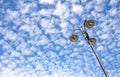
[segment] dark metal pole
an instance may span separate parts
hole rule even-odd
[[[93,52],[99,63],[106,77],[110,77],[109,76],[103,65],[96,52],[95,51],[94,47],[93,46],[89,40],[88,39],[89,43],[89,44]]]

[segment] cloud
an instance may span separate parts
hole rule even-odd
[[[18,5],[12,5],[15,7],[11,7],[7,8],[3,7],[4,11],[2,15],[4,15],[4,19],[0,20],[0,25],[4,25],[0,27],[0,34],[2,38],[1,40],[0,38],[0,53],[1,51],[0,58],[0,77],[36,77],[79,77],[77,76],[84,77],[103,77],[104,75],[98,63],[89,46],[82,36],[82,35],[78,33],[80,36],[78,41],[74,43],[69,41],[69,37],[71,33],[74,28],[79,28],[82,21],[85,19],[94,19],[95,21],[95,26],[91,29],[87,29],[91,37],[93,36],[98,39],[97,40],[97,44],[94,45],[97,52],[106,68],[110,76],[111,77],[118,77],[120,73],[119,72],[119,67],[120,69],[119,62],[120,55],[119,57],[120,44],[119,35],[120,37],[119,31],[120,33],[119,26],[119,18],[117,15],[119,14],[118,7],[118,1],[110,0],[112,1],[108,2],[104,0],[99,1],[99,0],[93,1],[95,0],[89,1],[84,0],[78,1],[79,0],[64,1],[58,0],[60,1],[49,0],[29,1],[21,0],[23,1],[14,2]],[[109,5],[111,6],[116,5],[113,7],[104,7]],[[8,3],[12,4],[9,0]],[[3,6],[7,4],[5,2]],[[45,8],[47,7],[52,7],[50,8]],[[12,9],[15,8],[17,9]]]
[[[12,21],[18,18],[19,16],[19,15],[18,11],[14,11],[10,9],[7,9],[6,12],[6,17],[8,17],[4,19],[7,21]]]
[[[112,6],[117,5],[117,3],[120,1],[118,0],[111,0],[109,4]]]
[[[39,0],[39,3],[44,3],[42,4],[46,3],[50,4],[54,4],[54,0]]]
[[[61,17],[68,9],[68,7],[64,4],[59,1],[58,3],[57,1],[56,8],[53,13],[54,15],[59,16]]]
[[[118,12],[116,8],[113,8],[109,10],[109,12],[110,16],[114,16],[118,14],[117,12]]]
[[[2,26],[2,21],[0,21],[0,26]]]
[[[83,6],[79,5],[73,5],[72,10],[75,14],[81,15],[83,12],[83,8],[84,10]]]

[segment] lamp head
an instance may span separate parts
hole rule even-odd
[[[85,23],[85,27],[88,28],[92,28],[93,27],[95,23],[94,20],[86,20]]]
[[[70,41],[72,42],[76,42],[78,39],[79,38],[78,35],[74,34],[73,33],[70,37]]]
[[[91,42],[91,44],[95,44],[97,40],[95,39],[97,38],[90,38],[88,41],[89,45]]]

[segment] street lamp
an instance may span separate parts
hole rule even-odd
[[[97,43],[96,42],[96,38],[90,38],[86,30],[86,28],[92,28],[95,24],[94,20],[85,20],[84,22],[84,26],[83,27],[82,25],[80,29],[75,29],[70,37],[70,41],[72,42],[76,42],[77,41],[79,37],[78,36],[75,32],[75,31],[79,30],[77,31],[81,31],[84,37],[88,42],[88,43],[90,46],[98,62],[106,77],[110,77],[109,76],[101,61],[96,52],[93,46],[93,44]]]

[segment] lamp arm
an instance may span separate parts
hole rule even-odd
[[[73,33],[74,35],[75,31],[80,31],[80,29],[74,29],[72,33]]]
[[[89,36],[86,30],[86,29],[81,26],[80,30],[87,41],[88,39],[89,41]]]

